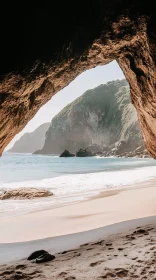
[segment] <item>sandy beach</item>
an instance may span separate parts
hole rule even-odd
[[[156,248],[155,244],[156,238],[156,188],[155,181],[150,181],[131,189],[115,190],[104,192],[86,201],[63,207],[35,212],[10,218],[2,218],[0,222],[0,275],[2,280],[21,279],[64,279],[68,280],[77,279],[150,279],[156,279],[155,267],[155,262]],[[51,262],[43,264],[36,264],[25,260],[29,254],[38,249],[44,249],[55,255],[56,259]]]
[[[2,218],[0,221],[0,243],[8,243],[21,242],[45,238],[70,234],[94,229],[120,222],[156,215],[156,186],[155,181],[151,181],[137,186],[130,189],[118,190],[112,190],[104,192],[86,201],[54,209],[50,209],[46,210],[29,213],[24,215],[7,218]]]
[[[55,249],[60,250],[62,245],[61,253],[55,253],[56,258],[52,261],[47,263],[39,264],[25,260],[25,259],[0,266],[0,279],[4,280],[31,279],[36,279],[47,280],[51,279],[80,280],[84,279],[88,280],[113,279],[123,279],[127,280],[131,279],[150,280],[156,279],[156,263],[155,265],[156,248],[155,244],[156,240],[156,217],[149,217],[121,223],[91,231],[48,239],[40,241],[40,248],[53,247],[58,247],[48,251],[54,253]],[[22,251],[18,250],[23,247],[23,251],[27,250],[31,248],[33,250],[35,246],[35,241],[28,243],[20,243],[13,248],[13,245],[6,243],[4,247],[0,246],[1,252],[5,252],[6,256],[13,255],[17,257]],[[68,247],[68,250],[64,251],[64,247]],[[85,242],[85,244],[81,245],[80,244]]]

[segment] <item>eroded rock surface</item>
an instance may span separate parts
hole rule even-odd
[[[156,96],[155,92],[156,84],[156,21],[155,10],[151,1],[129,0],[91,1],[87,1],[80,1],[74,5],[70,2],[51,2],[51,4],[43,3],[32,6],[28,4],[16,6],[16,3],[10,4],[8,10],[8,4],[3,2],[0,22],[2,27],[1,38],[1,48],[0,57],[1,61],[0,78],[0,152],[1,154],[6,146],[18,132],[20,132],[39,109],[43,105],[56,93],[71,82],[77,75],[86,70],[99,65],[103,65],[115,59],[116,59],[124,72],[126,78],[130,85],[132,101],[137,110],[140,123],[146,148],[153,157],[156,158]]]
[[[22,199],[32,199],[46,197],[54,195],[50,191],[42,189],[32,188],[18,188],[20,189],[15,189],[11,190],[11,189],[5,192],[4,194],[0,195],[0,200],[17,199],[17,200]]]

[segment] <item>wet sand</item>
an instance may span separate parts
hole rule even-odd
[[[139,188],[126,189],[121,191],[117,190],[111,191],[107,191],[104,195],[104,192],[94,198],[90,199],[87,201],[65,206],[58,208],[39,211],[19,216],[0,219],[0,243],[7,243],[22,242],[69,234],[86,231],[121,222],[156,215],[156,184],[152,181],[150,185]]]
[[[0,279],[3,280],[28,279],[34,279],[47,280],[52,279],[79,280],[86,279],[90,280],[101,279],[121,279],[130,280],[128,279],[152,280],[156,279],[156,264],[155,260],[156,254],[156,217],[149,217],[146,218],[125,222],[95,230],[91,232],[86,232],[86,236],[80,233],[76,236],[75,241],[84,242],[88,236],[89,243],[81,245],[77,248],[64,251],[64,250],[57,254],[55,260],[47,263],[38,264],[25,260],[18,261],[5,265],[0,265]],[[71,246],[74,246],[74,242],[73,234],[70,237],[70,241]],[[60,240],[54,240],[58,242],[62,240],[66,241],[62,235]],[[41,247],[43,250],[43,242],[41,242]],[[53,240],[47,240],[49,244]],[[9,254],[14,253],[10,249]],[[5,244],[6,247],[11,245]],[[101,238],[99,238],[101,233]]]

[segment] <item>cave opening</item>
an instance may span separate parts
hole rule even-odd
[[[5,151],[10,149],[17,140],[25,133],[31,132],[36,129],[40,124],[51,122],[52,118],[56,115],[66,106],[75,100],[83,94],[88,90],[93,89],[96,87],[106,83],[107,82],[119,79],[125,79],[124,75],[118,64],[114,61],[109,64],[105,66],[98,66],[82,73],[67,86],[52,97],[50,101],[49,101],[43,106],[41,108],[34,117],[30,121],[22,131],[17,135],[15,137],[11,143],[6,147]],[[34,148],[30,146],[30,150],[26,150],[29,152],[35,152]],[[36,142],[36,150],[41,149],[41,145],[37,146]]]
[[[1,36],[0,103],[0,155],[4,152],[0,160],[0,215],[1,223],[0,246],[0,264],[22,260],[22,262],[0,267],[0,274],[4,279],[8,277],[17,278],[49,277],[57,279],[63,278],[70,279],[91,279],[94,275],[97,279],[125,277],[139,278],[140,274],[149,279],[155,272],[153,268],[155,232],[155,194],[156,163],[150,156],[156,159],[156,96],[155,92],[156,88],[156,49],[155,12],[154,5],[148,1],[133,1],[113,0],[109,1],[98,1],[80,1],[73,5],[70,1],[32,4],[26,3],[8,5],[6,1],[1,6],[2,11],[0,20],[2,28]],[[113,77],[114,72],[108,70],[101,77],[99,73],[100,67],[109,67],[110,62],[120,66],[125,76]],[[80,78],[89,72],[94,74],[88,78],[89,87],[83,88],[81,95],[79,85],[76,91],[72,86]],[[41,246],[49,252],[29,265],[25,260],[33,251],[40,250]],[[54,260],[53,264],[42,266],[36,269],[36,262]],[[103,78],[98,84],[94,83],[94,76]],[[28,149],[24,151],[21,142],[25,142]],[[104,80],[109,72],[112,78]],[[52,112],[51,101],[56,105]],[[49,253],[56,254],[52,257]]]
[[[107,236],[105,229],[110,228],[115,234],[118,230],[124,235],[123,226],[129,225],[127,219],[137,219],[137,225],[141,225],[142,212],[146,216],[153,214],[147,206],[153,198],[153,193],[149,191],[148,186],[155,177],[156,165],[154,160],[150,159],[144,144],[136,110],[132,103],[129,84],[117,62],[114,61],[104,66],[98,66],[82,73],[66,87],[57,93],[40,109],[36,115],[8,146],[1,158],[0,165],[0,216],[3,229],[0,238],[0,243],[15,244],[15,250],[20,258],[27,258],[31,252],[40,249],[41,243],[49,251],[49,243],[45,240],[50,240],[51,244],[55,244],[52,253],[57,255],[61,251],[63,255],[67,253],[66,251],[80,245],[90,251],[90,246],[103,244],[103,240],[97,241],[98,238],[103,238],[103,232]],[[16,248],[16,243],[26,244],[25,250]],[[108,241],[108,254],[113,250],[111,245],[113,241]],[[123,239],[118,250],[125,251]],[[36,95],[31,95],[31,102],[35,103]],[[91,241],[91,245],[82,245]]]
[[[102,146],[107,151],[110,145],[116,154],[117,146],[120,146],[119,154],[132,151],[142,145],[141,152],[145,151],[139,126],[137,119],[137,114],[135,109],[131,102],[129,85],[121,69],[116,61],[114,61],[104,66],[98,66],[82,73],[67,86],[52,97],[37,113],[34,117],[18,135],[16,135],[12,142],[6,147],[5,151],[9,150],[10,152],[48,154],[61,154],[64,150],[68,150],[72,153],[81,148],[85,149],[88,145],[92,150],[97,144],[97,149],[93,152],[99,152]],[[76,111],[72,112],[70,107],[74,106],[74,102],[80,104],[82,97],[89,90],[90,101],[88,100],[93,106],[92,115],[84,109],[86,104],[84,100],[84,107],[82,111],[81,104],[76,106]],[[65,121],[66,124],[68,116],[71,124],[71,119],[74,120],[75,128],[71,127],[66,127],[65,132],[61,127],[58,135],[52,136],[52,126],[60,126],[59,122]],[[61,111],[65,110],[67,105],[66,119],[60,118],[55,115],[61,115]],[[37,131],[36,133],[37,141],[31,138],[31,133],[33,136],[33,130]],[[124,126],[124,120],[128,121],[129,118],[129,123],[122,131],[121,127]],[[18,140],[22,137],[23,144]],[[81,123],[87,127],[86,129],[82,127]],[[103,123],[105,123],[106,128],[102,128]],[[96,115],[98,110],[99,110],[99,116]],[[102,86],[107,83],[107,86],[103,87]],[[129,127],[134,127],[128,131]],[[48,128],[50,124],[51,130]],[[43,133],[39,131],[43,129]],[[101,102],[101,107],[98,106]],[[50,142],[54,143],[51,146]]]
[[[0,163],[0,173],[1,181],[0,185],[1,195],[7,189],[24,187],[31,188],[33,187],[49,189],[56,195],[56,200],[52,198],[54,205],[58,203],[59,196],[58,195],[59,191],[55,188],[51,188],[51,184],[62,186],[62,191],[65,183],[67,190],[68,179],[65,175],[70,174],[72,179],[74,174],[79,174],[76,183],[72,183],[75,190],[81,189],[82,183],[89,188],[89,183],[93,188],[90,193],[94,193],[94,185],[97,179],[93,172],[111,171],[119,171],[124,164],[128,170],[130,161],[132,165],[136,163],[133,157],[148,157],[142,138],[140,127],[138,122],[137,113],[131,102],[130,93],[130,88],[121,69],[116,61],[114,61],[104,66],[98,66],[82,73],[66,87],[52,97],[50,101],[41,108],[33,119],[28,124],[20,134],[15,137],[4,153]],[[116,185],[121,183],[119,179],[114,176],[114,182],[109,176],[105,178],[108,185],[112,184]],[[70,201],[66,191],[63,191],[62,197],[70,203]],[[98,184],[101,189],[103,185],[103,180],[99,174]],[[78,200],[81,196],[77,190],[73,200]],[[35,200],[32,204],[34,208],[39,207]],[[118,163],[111,158],[122,158]],[[90,178],[85,174],[90,173],[93,183]],[[18,207],[22,207],[23,203],[19,202]],[[84,189],[84,197],[86,192],[86,186]],[[69,156],[69,162],[65,159]],[[147,165],[144,161],[141,165]],[[134,173],[134,177],[139,175]],[[30,206],[28,202],[26,208]],[[153,161],[149,163],[153,165]]]

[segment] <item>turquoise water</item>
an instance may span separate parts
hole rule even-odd
[[[103,158],[97,157],[75,158],[61,158],[57,156],[44,156],[28,154],[24,154],[4,153],[0,161],[0,187],[3,183],[20,182],[31,180],[37,180],[49,178],[53,178],[57,176],[61,176],[67,174],[79,174],[100,172],[104,171],[107,172],[127,170],[132,170],[135,168],[141,168],[151,166],[156,166],[156,161],[152,159],[120,158]]]
[[[22,154],[4,153],[0,160],[0,193],[1,193],[8,189],[23,187],[31,187],[46,188],[53,192],[55,196],[44,199],[29,201],[0,201],[0,215],[4,216],[9,213],[12,214],[16,211],[26,211],[42,207],[55,207],[64,204],[66,204],[85,199],[89,196],[98,193],[104,189],[115,188],[126,186],[133,186],[134,183],[142,182],[156,177],[156,161],[152,159],[122,158],[103,158],[99,157],[77,158],[61,158],[57,156],[44,156],[28,154]]]

